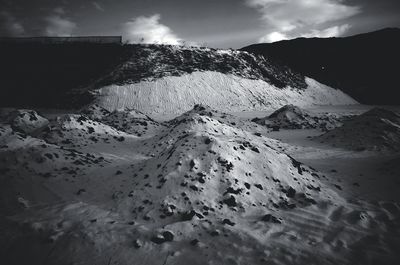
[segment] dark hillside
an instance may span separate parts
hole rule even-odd
[[[68,97],[69,92],[74,89],[86,86],[108,72],[120,63],[124,50],[122,46],[115,44],[83,44],[79,43],[63,44],[41,44],[37,43],[17,44],[10,44],[4,43],[0,45],[0,71],[1,89],[0,106],[37,107],[72,107],[72,103]],[[83,95],[79,99],[82,103],[91,99]]]
[[[267,56],[277,62],[287,65],[295,70],[320,82],[341,89],[360,102],[367,104],[377,104],[400,105],[399,69],[398,65],[400,61],[400,29],[390,28],[374,32],[343,38],[328,38],[324,39],[316,38],[307,39],[303,38],[267,44],[258,44],[245,47],[242,50]]]

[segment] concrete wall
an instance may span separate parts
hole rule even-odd
[[[86,37],[24,37],[18,38],[0,37],[0,43],[36,43],[51,44],[74,43],[87,43],[110,44],[122,44],[122,36],[88,36]]]

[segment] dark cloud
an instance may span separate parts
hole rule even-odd
[[[50,36],[71,36],[77,25],[72,21],[58,14],[54,14],[49,16],[45,18],[47,25],[45,29],[45,35]]]
[[[0,11],[0,33],[1,35],[17,37],[18,36],[22,36],[25,34],[25,30],[23,25],[10,13],[6,11]]]

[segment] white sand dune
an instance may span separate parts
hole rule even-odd
[[[227,74],[209,71],[195,72],[177,77],[173,76],[164,77],[151,81],[143,81],[138,83],[123,85],[110,85],[97,90],[97,104],[109,111],[126,108],[132,108],[147,114],[181,114],[189,110],[196,104],[205,104],[217,110],[228,111],[259,110],[266,109],[276,109],[288,104],[293,104],[297,106],[326,105],[335,105],[358,104],[353,99],[339,90],[329,87],[306,77],[307,89],[301,89],[288,87],[280,89],[262,80],[254,80]]]

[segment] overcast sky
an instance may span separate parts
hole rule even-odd
[[[193,44],[224,48],[239,48],[256,42],[270,42],[298,37],[321,37],[346,36],[376,30],[387,27],[400,27],[400,0],[95,0],[0,0],[0,36],[68,36],[91,35],[122,35],[127,42],[163,43],[172,44]]]

